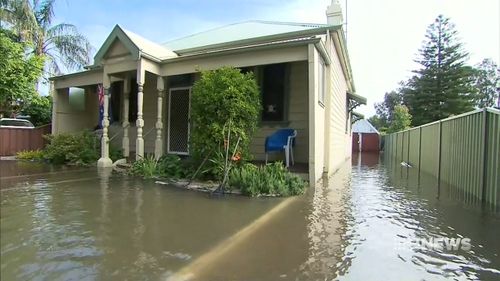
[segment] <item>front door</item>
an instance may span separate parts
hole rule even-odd
[[[189,154],[189,146],[188,148],[190,126],[189,122],[190,108],[190,99],[191,87],[180,87],[178,88],[171,88],[169,92],[168,128],[168,153],[172,154],[187,155]]]

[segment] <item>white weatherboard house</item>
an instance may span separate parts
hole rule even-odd
[[[98,85],[102,84],[104,88],[104,114],[101,159],[97,162],[100,167],[112,166],[109,157],[109,143],[122,147],[125,158],[134,152],[137,158],[152,152],[158,157],[167,153],[189,155],[189,133],[192,128],[189,117],[191,85],[199,78],[199,70],[215,69],[224,66],[232,66],[255,73],[261,90],[263,107],[260,126],[251,144],[251,150],[257,160],[264,160],[264,138],[280,128],[295,128],[298,133],[294,150],[296,162],[307,164],[311,184],[317,182],[324,173],[331,174],[351,156],[351,127],[352,109],[367,100],[356,95],[342,24],[343,20],[339,3],[333,0],[326,12],[328,24],[312,24],[258,21],[249,21],[216,28],[162,44],[151,42],[116,25],[95,56],[94,63],[84,71],[63,76],[53,77],[53,134],[95,128],[99,117]],[[278,153],[273,157],[283,157]],[[110,113],[106,104],[110,104]]]

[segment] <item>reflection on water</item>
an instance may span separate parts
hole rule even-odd
[[[431,177],[415,177],[414,171],[384,165],[377,154],[357,155],[331,178],[325,179],[324,184],[311,189],[303,196],[287,199],[266,198],[252,199],[242,197],[210,198],[204,194],[155,185],[151,182],[91,169],[74,171],[46,170],[50,174],[28,177],[3,177],[1,196],[1,280],[7,280],[138,280],[163,280],[175,278],[179,272],[187,272],[192,280],[427,280],[467,279],[500,280],[500,241],[500,217],[456,200],[443,187],[438,196],[436,180]],[[449,250],[420,247],[412,242],[419,239],[428,240],[435,237],[470,238],[471,249]]]
[[[136,279],[156,280],[168,275],[189,263],[191,259],[205,252],[213,245],[234,233],[277,204],[280,200],[255,200],[242,197],[211,199],[205,195],[157,185],[152,182],[106,173],[96,174],[95,170],[88,170],[71,174],[74,181],[69,181],[67,174],[61,182],[51,176],[49,180],[43,176],[27,181],[20,179],[8,186],[3,186],[1,196],[1,280],[115,280]]]
[[[350,259],[347,253],[344,257],[350,265],[345,274],[341,274],[339,280],[367,280],[379,275],[382,280],[399,280],[403,277],[409,280],[445,280],[454,278],[458,280],[478,279],[483,280],[498,280],[500,276],[500,259],[499,255],[500,245],[498,238],[500,231],[500,219],[497,215],[485,212],[480,209],[465,208],[463,203],[452,200],[442,190],[439,196],[437,190],[437,183],[434,178],[421,175],[420,179],[405,168],[393,167],[389,170],[382,164],[374,164],[373,155],[357,155],[359,158],[353,157],[353,163],[359,164],[352,170],[351,189],[352,197],[350,203],[353,207],[353,221],[349,221],[349,231],[355,234],[351,244],[361,243],[356,246],[350,246],[346,252],[354,252]],[[411,242],[422,240],[428,241],[438,237],[453,238],[469,238],[471,242],[471,249],[430,249]],[[365,166],[364,156],[369,158]]]

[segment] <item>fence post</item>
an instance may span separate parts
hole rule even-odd
[[[418,169],[418,185],[420,188],[420,183],[421,165],[421,160],[422,150],[421,146],[422,142],[422,128],[420,125],[419,130],[419,152]]]
[[[437,175],[438,181],[438,198],[440,197],[441,179],[441,167],[442,149],[442,121],[439,121],[439,133],[438,152],[438,165],[437,169],[438,169]]]
[[[484,204],[487,198],[486,199],[487,183],[487,176],[488,171],[487,167],[488,161],[487,163],[488,155],[487,147],[488,143],[488,115],[487,108],[483,108],[483,137],[482,158],[482,165],[481,186],[482,190],[481,199],[482,203]]]
[[[408,131],[407,136],[407,162],[410,163],[410,157],[409,159],[410,151],[410,146],[411,140],[410,135],[411,137],[411,131]],[[406,170],[407,174],[406,177],[408,180],[409,176],[409,170],[411,169],[407,168]]]
[[[404,160],[404,146],[405,134],[404,132],[400,132],[401,136],[402,134],[401,147],[401,162],[405,161]],[[403,170],[403,168],[401,168],[400,178],[402,178]],[[400,167],[402,167],[401,165]]]
[[[394,155],[395,153],[394,157],[394,161],[395,165],[399,163],[397,163],[398,149],[398,139],[399,137],[397,133],[393,133],[395,137],[393,138],[395,139],[394,144]]]

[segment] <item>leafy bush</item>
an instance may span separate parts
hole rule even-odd
[[[68,133],[62,134],[45,136],[49,142],[44,151],[44,158],[53,163],[59,164],[70,163],[68,164],[84,165],[95,164],[100,157],[100,139],[91,131],[84,131],[72,134]],[[114,161],[122,157],[120,152],[110,146],[110,158]]]
[[[49,96],[41,96],[35,95],[24,101],[25,103],[21,112],[22,114],[30,116],[29,120],[36,126],[39,126],[51,123],[52,113],[52,98]]]
[[[159,160],[155,159],[153,155],[149,155],[139,160],[134,162],[129,172],[133,175],[141,176],[145,178],[165,177],[168,178],[181,178],[187,176],[189,172],[189,170],[187,166],[183,164],[181,158],[176,155],[170,155],[162,156]]]
[[[232,169],[229,175],[229,182],[230,186],[238,188],[242,191],[243,194],[253,196],[265,195],[286,196],[298,195],[304,193],[306,185],[305,181],[298,176],[291,173],[279,162],[266,165],[260,167],[249,163]]]
[[[227,145],[231,154],[236,151],[241,159],[245,160],[250,158],[248,147],[253,134],[257,126],[261,108],[259,91],[253,73],[242,74],[238,69],[231,67],[224,67],[216,70],[202,72],[201,79],[194,84],[192,96],[191,115],[194,129],[192,130],[190,150],[195,161],[201,162],[206,157],[210,157],[202,172],[206,177],[221,178],[220,164],[224,162]]]
[[[158,162],[160,175],[164,177],[171,178],[182,178],[188,175],[190,170],[188,166],[184,164],[179,156],[175,155],[167,155],[161,157]]]
[[[30,160],[39,161],[44,159],[44,152],[41,150],[26,150],[18,152],[17,151],[16,157],[17,159],[24,160]]]

